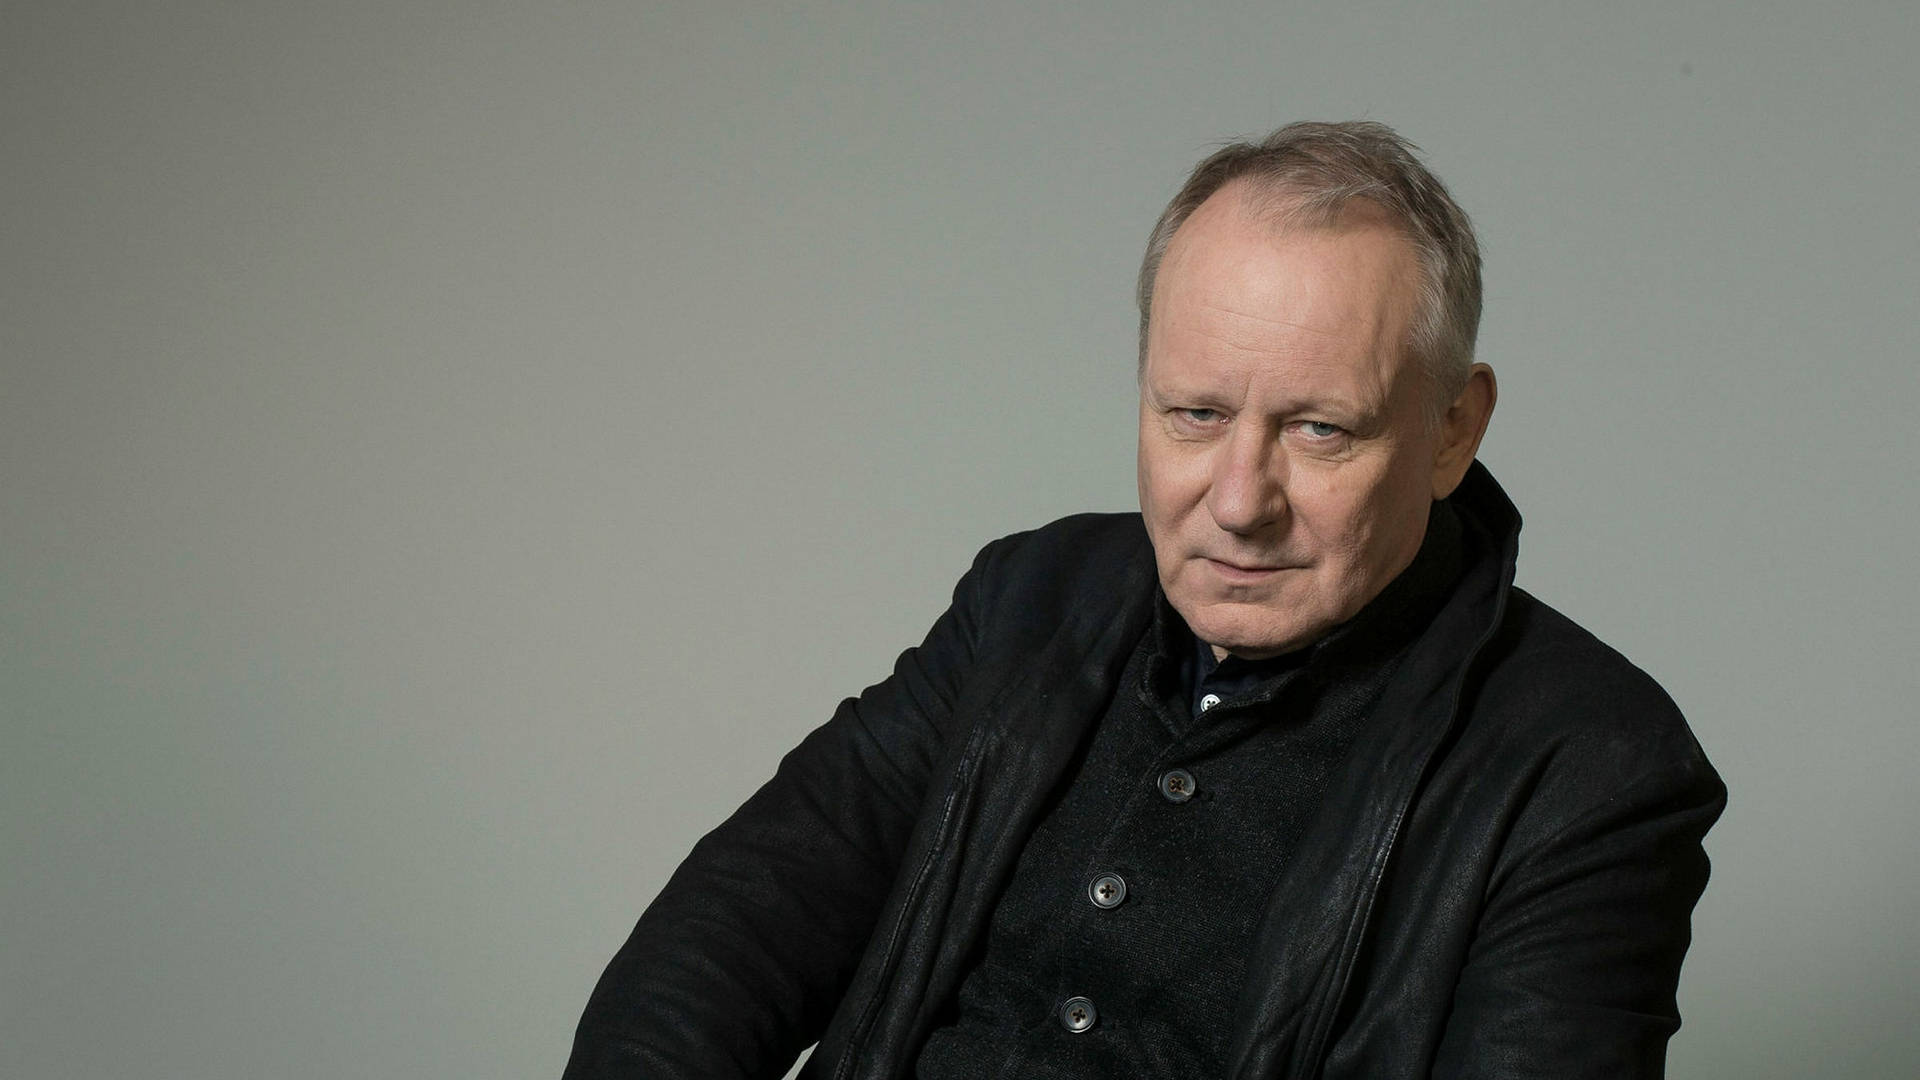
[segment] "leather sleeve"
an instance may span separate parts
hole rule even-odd
[[[979,593],[995,546],[988,547],[955,590],[954,601],[920,646],[902,653],[890,678],[843,702],[833,717],[784,758],[775,776],[729,818],[700,841],[647,910],[596,986],[578,1027],[566,1080],[779,1078],[825,1027],[851,976],[887,895],[945,739],[945,725],[978,642]]]
[[[1690,914],[1708,879],[1708,862],[1700,842],[1725,805],[1725,789],[1674,714],[1673,729],[1686,746],[1615,739],[1570,746],[1540,773],[1498,864],[1459,980],[1433,1071],[1435,1078],[1529,1078],[1630,1080],[1663,1077],[1666,1042],[1679,1025],[1675,994],[1682,959],[1690,941]]]

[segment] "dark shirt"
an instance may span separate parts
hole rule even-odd
[[[995,909],[985,948],[919,1056],[918,1075],[926,1080],[1013,1076],[1034,1080],[1133,1075],[1219,1075],[1252,934],[1325,790],[1402,651],[1429,619],[1461,571],[1460,530],[1451,508],[1437,503],[1422,548],[1412,564],[1355,618],[1309,648],[1268,660],[1214,659],[1210,646],[1198,641],[1163,598],[1075,772],[1031,836]]]
[[[1268,659],[1250,660],[1231,655],[1216,660],[1212,646],[1189,633],[1185,634],[1190,644],[1179,670],[1179,683],[1187,688],[1188,706],[1194,718],[1225,700],[1250,696],[1265,684],[1274,682],[1307,662],[1313,653],[1312,647]],[[1163,621],[1179,619],[1162,596],[1159,618]]]

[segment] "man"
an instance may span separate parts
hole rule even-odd
[[[1512,583],[1519,515],[1474,456],[1496,400],[1493,372],[1471,359],[1480,305],[1479,255],[1468,220],[1404,142],[1380,124],[1296,124],[1203,161],[1156,225],[1141,276],[1139,515],[1081,515],[987,546],[924,643],[787,756],[776,777],[693,850],[610,965],[582,1018],[568,1077],[777,1077],[817,1038],[807,1077],[1635,1077],[1660,1075],[1691,909],[1707,879],[1701,841],[1725,793],[1670,701],[1646,675]]]

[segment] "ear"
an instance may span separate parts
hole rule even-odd
[[[1437,500],[1447,497],[1458,486],[1474,458],[1491,416],[1497,397],[1497,383],[1492,369],[1484,363],[1475,363],[1461,392],[1444,413],[1440,425],[1440,441],[1436,453],[1432,475],[1432,497]]]

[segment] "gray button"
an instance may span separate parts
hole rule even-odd
[[[1059,1009],[1058,1015],[1061,1023],[1068,1031],[1076,1033],[1084,1032],[1093,1026],[1097,1018],[1097,1013],[1093,1004],[1088,998],[1076,996],[1063,1002]]]
[[[1221,698],[1215,694],[1210,693],[1205,695],[1201,698],[1199,703],[1201,711],[1205,712],[1221,703]]]
[[[1191,798],[1196,790],[1194,777],[1184,769],[1173,769],[1164,773],[1159,780],[1159,790],[1168,801],[1176,803],[1183,803]]]
[[[1103,909],[1112,909],[1122,903],[1126,896],[1127,886],[1123,878],[1113,873],[1107,873],[1098,876],[1091,881],[1088,888],[1088,895],[1094,905]]]

